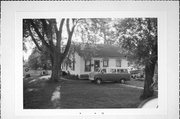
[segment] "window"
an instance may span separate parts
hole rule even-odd
[[[124,69],[117,69],[117,72],[120,73],[124,73]]]
[[[85,60],[85,72],[87,72],[91,71],[91,61],[89,60]]]
[[[121,73],[121,69],[117,69],[117,73]]]
[[[124,73],[128,73],[128,70],[126,69],[124,69]]]
[[[117,73],[128,73],[127,69],[117,69]]]
[[[103,67],[108,67],[108,62],[109,64],[108,60],[103,60]]]
[[[106,69],[102,69],[101,71],[102,73],[106,73]]]
[[[116,73],[116,69],[110,69],[110,73]]]
[[[121,67],[121,60],[116,60],[116,67]]]

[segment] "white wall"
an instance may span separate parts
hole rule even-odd
[[[109,67],[116,67],[116,59],[112,58],[110,58],[109,61]]]
[[[80,61],[80,74],[89,74],[89,72],[85,72],[85,61],[81,56]]]
[[[64,66],[62,70],[64,71],[68,71],[71,73],[69,74],[73,74],[77,75],[81,73],[80,69],[81,71],[81,64],[82,66],[81,62],[81,58],[76,52],[75,55],[75,70],[73,70],[68,66],[67,70],[66,69],[66,64],[65,67]],[[71,54],[70,59],[73,57]]]
[[[127,59],[122,59],[121,62],[121,67],[128,67],[128,63]]]
[[[69,70],[71,74],[75,74],[76,75],[80,74],[81,64],[81,60],[80,62],[81,58],[76,52],[75,54],[75,70],[71,70],[71,68],[68,68],[68,70]]]
[[[89,74],[90,72],[94,72],[94,66],[91,66],[91,71],[87,72],[85,72],[85,60],[76,53],[75,54],[75,69],[74,71],[70,69],[72,68],[68,67],[68,71],[72,74],[78,75],[83,74]],[[116,67],[116,62],[117,58],[109,58],[109,67]],[[103,66],[103,58],[97,57],[96,58],[92,58],[91,63],[92,64],[94,64],[94,60],[100,60],[100,68],[104,67]],[[128,61],[125,59],[121,59],[121,67],[128,67]],[[67,67],[62,68],[64,69]]]

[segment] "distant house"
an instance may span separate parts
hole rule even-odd
[[[94,52],[92,56],[90,58],[86,58],[83,54],[87,55],[85,51],[84,53],[85,48],[81,48],[79,51],[75,51],[74,53],[70,55],[70,61],[69,63],[65,62],[62,65],[62,70],[65,71],[69,72],[69,73],[74,75],[78,75],[79,78],[88,78],[88,74],[91,72],[97,72],[99,68],[108,67],[126,67],[127,69],[128,65],[127,56],[122,53],[121,52],[119,47],[116,47],[111,45],[107,45],[101,44],[102,45],[97,45],[95,49],[94,47]],[[90,50],[93,48],[89,49]]]

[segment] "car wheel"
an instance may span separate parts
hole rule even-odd
[[[120,82],[123,84],[125,84],[125,79],[121,79]]]
[[[102,82],[102,80],[101,79],[97,79],[96,82],[97,84],[101,84]]]

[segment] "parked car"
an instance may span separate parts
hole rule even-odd
[[[144,79],[145,76],[144,71],[145,70],[134,70],[130,71],[130,72],[132,80],[133,79]]]
[[[130,80],[130,73],[128,73],[128,69],[124,68],[113,67],[109,67],[107,68],[103,68],[98,70],[98,72],[94,73],[95,74],[91,73],[89,75],[89,80],[91,80],[91,82],[96,82],[97,84],[101,84],[103,82],[110,81],[117,82],[126,83],[124,82]]]

